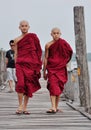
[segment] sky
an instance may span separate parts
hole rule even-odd
[[[86,44],[87,52],[91,52],[91,42],[90,44],[91,38],[90,40],[91,34],[91,0],[0,0],[0,49],[7,50],[9,49],[9,41],[12,39],[14,39],[20,35],[21,35],[21,33],[19,29],[19,22],[22,20],[27,20],[29,23],[30,24],[30,28],[29,32],[36,33],[40,40],[41,46],[44,51],[45,45],[46,43],[52,40],[52,38],[50,34],[52,28],[56,27],[60,28],[62,34],[61,37],[67,41],[68,41],[72,48],[75,53],[75,44],[74,25],[74,15],[73,8],[76,6],[83,6],[84,8],[85,25],[86,33]]]

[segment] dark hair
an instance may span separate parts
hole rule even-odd
[[[9,45],[11,45],[11,43],[14,43],[14,40],[10,40]]]

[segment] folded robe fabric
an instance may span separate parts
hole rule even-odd
[[[67,64],[70,60],[72,56],[73,51],[72,50],[72,49],[68,43],[63,39],[59,38],[58,40],[49,47],[49,54],[47,62],[48,78],[48,80],[47,87],[50,93],[50,95],[55,96],[55,95],[57,96],[61,94],[64,88],[64,85],[67,81],[67,70],[66,66]]]
[[[39,81],[40,75],[40,70],[42,65],[41,58],[42,52],[39,40],[36,35],[37,34],[29,33],[27,34],[17,43],[17,47],[18,51],[16,62],[16,71],[17,81],[16,88],[16,92],[20,93],[24,93],[26,95],[30,97],[32,97],[32,93],[36,92],[37,90],[41,88]]]

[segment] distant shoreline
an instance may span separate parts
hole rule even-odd
[[[87,53],[87,61],[91,61],[91,53]],[[73,55],[71,61],[76,61],[76,53],[73,53]]]

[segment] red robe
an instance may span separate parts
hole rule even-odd
[[[42,52],[39,40],[36,35],[37,34],[29,33],[25,35],[17,44],[18,53],[16,61],[16,71],[17,81],[16,88],[16,92],[20,93],[24,93],[26,95],[30,97],[32,97],[32,93],[33,93],[39,89],[41,88],[39,81],[40,76],[40,72],[41,66],[42,65],[41,58]]]
[[[50,93],[50,95],[55,96],[59,96],[62,92],[64,88],[64,85],[67,81],[67,70],[66,66],[67,64],[70,60],[73,52],[72,49],[68,43],[63,39],[59,38],[59,40],[58,40],[49,47],[49,54],[47,64],[48,76],[48,80],[47,87]]]

